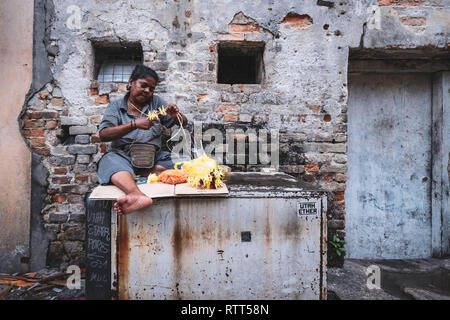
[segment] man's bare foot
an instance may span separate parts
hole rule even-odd
[[[153,200],[142,193],[131,193],[121,198],[118,198],[116,202],[113,207],[117,214],[121,215],[122,214],[127,214],[132,212],[137,211],[152,205]]]

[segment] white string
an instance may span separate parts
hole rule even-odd
[[[166,145],[168,148],[169,149],[168,142],[172,140],[178,135],[180,131],[182,132],[184,137],[184,141],[188,142],[187,138],[182,122],[182,118],[179,113],[177,113],[177,117],[180,127],[176,133],[171,138],[167,140]],[[173,149],[170,150],[172,152]],[[191,157],[192,159],[192,156]]]
[[[131,106],[137,110],[139,113],[140,111],[140,117],[145,114],[142,110],[139,109],[135,106],[134,105],[131,101],[128,100],[128,101],[131,105]]]
[[[168,140],[167,139],[166,145],[171,152],[172,152],[172,149],[169,148],[168,143],[170,141],[176,137],[179,134],[180,130],[183,134],[184,138],[187,144],[187,138],[182,122],[183,122],[182,119],[181,115],[178,113],[177,112],[177,117],[180,127],[176,133]],[[136,109],[141,114],[140,118],[143,115],[145,115],[147,118],[150,112],[150,111],[146,114],[142,111],[137,108],[132,102],[128,100],[132,107]],[[130,147],[131,148],[134,144],[136,140],[136,138],[135,137]],[[162,106],[165,109],[167,106],[166,107]]]

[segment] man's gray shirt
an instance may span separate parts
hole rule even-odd
[[[175,121],[170,115],[160,116],[160,120],[147,130],[141,129],[135,129],[121,138],[112,141],[111,148],[122,150],[126,145],[134,143],[143,143],[156,145],[161,149],[161,141],[162,125],[168,128],[172,127],[175,123]],[[106,109],[99,127],[99,131],[105,128],[126,124],[140,117],[128,113],[127,101],[129,94],[127,94],[122,98],[114,100],[109,103]],[[143,108],[141,117],[146,117],[148,113],[161,107],[165,108],[167,105],[166,101],[159,97],[160,96],[153,95],[149,103]]]

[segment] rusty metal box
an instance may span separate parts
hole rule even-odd
[[[232,173],[227,182],[230,193],[225,197],[189,197],[158,199],[147,209],[124,216],[117,217],[111,210],[111,279],[112,291],[121,299],[326,299],[326,211],[327,205],[325,192],[310,188],[306,189],[291,176],[281,173]],[[88,260],[88,270],[87,289],[91,276]],[[88,233],[88,255],[90,245]],[[94,272],[94,281],[98,278]]]

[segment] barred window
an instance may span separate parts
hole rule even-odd
[[[140,63],[136,61],[110,60],[105,60],[101,65],[97,79],[102,82],[128,82],[135,65]]]
[[[102,43],[93,43],[95,58],[95,67],[94,74],[96,79],[101,82],[116,82],[123,83],[128,81],[134,68],[138,64],[142,64],[143,58],[142,48],[140,43],[108,43],[102,42]]]

